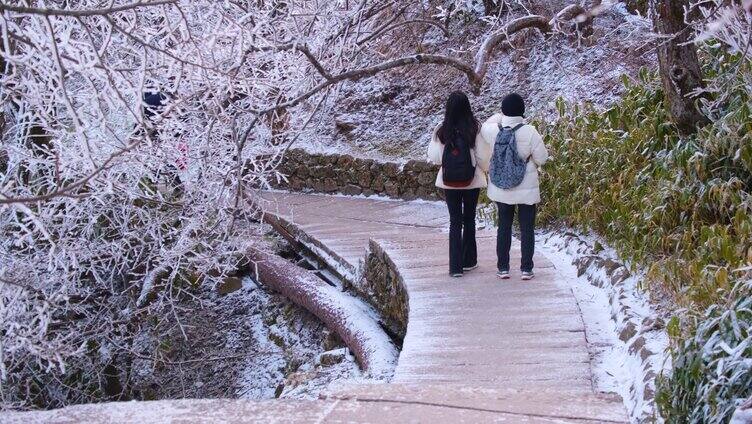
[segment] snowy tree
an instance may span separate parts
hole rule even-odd
[[[270,180],[284,178],[275,169],[285,151],[294,144],[315,113],[328,106],[329,93],[344,81],[358,81],[391,69],[422,64],[448,67],[467,76],[469,88],[479,90],[496,48],[514,33],[530,28],[548,33],[565,30],[563,23],[588,14],[580,5],[568,6],[552,18],[529,14],[492,27],[478,44],[474,58],[443,52],[416,52],[413,44],[396,40],[384,51],[382,40],[399,28],[410,27],[448,37],[446,25],[434,17],[440,9],[431,4],[404,5],[383,0],[317,2],[309,1],[118,0],[106,3],[83,0],[75,2],[14,1],[0,3],[0,94],[2,101],[0,160],[0,364],[0,396],[5,406],[55,406],[121,396],[122,385],[109,383],[120,375],[119,356],[133,354],[134,335],[154,316],[180,327],[175,303],[197,284],[214,284],[246,263],[245,251],[260,238],[254,224],[262,218],[255,201],[255,191],[268,186]]]

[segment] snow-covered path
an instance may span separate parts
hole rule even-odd
[[[356,273],[371,239],[379,243],[402,274],[409,300],[407,333],[392,383],[354,384],[332,389],[318,400],[249,401],[245,400],[174,400],[73,406],[62,410],[5,415],[2,421],[27,424],[37,422],[293,422],[297,423],[400,422],[456,423],[463,422],[551,423],[628,423],[627,413],[619,397],[595,393],[583,321],[574,294],[551,262],[542,256],[536,256],[536,280],[523,283],[514,271],[511,280],[501,282],[495,278],[495,237],[489,230],[478,231],[480,268],[457,280],[447,277],[447,213],[443,204],[285,193],[263,193],[265,209],[292,224],[299,234],[305,234],[344,273]],[[513,245],[512,262],[519,262],[519,246]]]
[[[487,229],[478,232],[479,267],[461,279],[453,279],[448,276],[447,238],[448,216],[444,204],[285,193],[265,193],[266,209],[290,222],[341,262],[340,266],[355,270],[363,258],[370,239],[379,243],[399,269],[405,283],[409,301],[409,316],[407,332],[393,382],[408,384],[441,383],[459,384],[474,387],[513,389],[531,393],[564,393],[593,401],[593,383],[583,321],[573,293],[551,262],[542,255],[536,256],[536,280],[524,283],[514,271],[510,280],[502,282],[495,277],[495,234]],[[612,404],[614,413],[624,413],[620,399],[595,396],[605,404]],[[519,263],[519,246],[514,245],[511,263]]]

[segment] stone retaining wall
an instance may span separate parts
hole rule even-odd
[[[404,281],[395,264],[378,242],[370,239],[368,249],[364,249],[364,257],[356,269],[318,240],[310,236],[293,223],[282,218],[269,214],[266,219],[273,228],[292,244],[295,249],[303,249],[324,263],[332,273],[342,280],[345,289],[369,304],[379,313],[382,323],[389,333],[401,342],[405,337],[408,318],[408,295],[404,285]]]
[[[406,291],[403,278],[391,258],[376,241],[370,239],[368,252],[366,258],[364,277],[355,288],[379,313],[389,331],[401,340],[405,337],[408,318],[408,295]]]
[[[436,200],[441,199],[441,192],[434,186],[438,166],[422,161],[411,160],[403,164],[392,162],[381,162],[371,159],[358,158],[348,155],[310,153],[300,149],[291,149],[286,154],[278,170],[287,177],[289,182],[275,185],[275,188],[297,191],[327,193],[340,193],[348,195],[378,195],[409,200],[417,199]]]

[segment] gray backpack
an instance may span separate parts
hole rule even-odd
[[[500,126],[500,130],[496,138],[490,168],[490,181],[497,187],[503,189],[511,189],[521,184],[525,176],[528,160],[523,160],[518,153],[515,132],[525,124],[520,124],[513,128]]]

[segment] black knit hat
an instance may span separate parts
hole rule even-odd
[[[506,96],[502,101],[501,110],[502,108],[502,113],[506,116],[514,117],[515,116],[524,117],[525,111],[525,106],[523,98],[517,93],[513,93]]]

